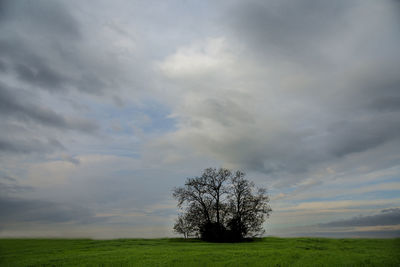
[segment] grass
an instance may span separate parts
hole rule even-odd
[[[239,243],[209,243],[196,240],[170,239],[128,239],[106,240],[72,239],[0,239],[0,266],[400,266],[400,239],[336,239],[314,238],[276,238],[268,237],[253,242]]]

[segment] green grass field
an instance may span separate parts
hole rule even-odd
[[[171,239],[129,239],[107,240],[70,239],[0,239],[0,266],[400,266],[400,239],[335,239],[313,238],[269,238],[243,243],[210,243],[193,240]]]

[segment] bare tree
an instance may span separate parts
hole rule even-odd
[[[262,225],[269,215],[272,210],[268,203],[269,203],[269,198],[266,189],[262,188],[256,190],[253,182],[250,182],[244,178],[245,174],[243,172],[237,171],[231,179],[231,193],[229,199],[229,206],[231,210],[232,217],[228,224],[231,230],[236,237],[239,238],[246,236],[254,237],[258,235],[262,235],[264,232]]]
[[[221,211],[221,204],[223,195],[228,192],[226,187],[224,183],[228,180],[231,175],[231,171],[226,169],[222,169],[217,170],[212,168],[207,168],[204,172],[202,176],[202,181],[203,181],[208,194],[212,197],[214,203],[216,216],[216,221],[218,224],[221,223],[220,217]]]
[[[173,229],[176,233],[183,234],[185,239],[186,239],[191,236],[195,233],[196,226],[191,218],[191,217],[186,214],[180,214],[177,219]]]
[[[207,168],[200,177],[188,178],[184,186],[180,187],[174,189],[173,195],[178,201],[178,207],[184,211],[184,214],[180,215],[174,228],[176,232],[184,234],[187,238],[187,228],[196,235],[200,236],[204,239],[212,241],[224,241],[228,240],[233,241],[240,240],[246,237],[252,237],[263,233],[263,229],[262,225],[268,217],[270,212],[272,211],[269,205],[269,199],[265,189],[256,190],[254,183],[250,182],[244,178],[245,174],[239,171],[233,173],[227,169],[222,169]]]
[[[192,207],[195,205],[203,215],[203,219],[208,222],[211,222],[212,218],[212,214],[211,214],[213,202],[212,197],[208,194],[207,190],[207,186],[205,182],[205,177],[198,177],[194,178],[188,178],[186,182],[184,187],[174,188],[173,196],[178,200],[178,207],[182,208],[185,205]]]

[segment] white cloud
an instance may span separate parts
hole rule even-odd
[[[226,41],[222,36],[218,38],[212,38],[192,44],[192,45],[179,48],[175,53],[169,56],[162,62],[158,63],[160,69],[167,77],[180,79],[195,76],[195,77],[202,76],[206,77],[218,73],[226,72],[231,60],[231,55],[226,51],[228,48]]]

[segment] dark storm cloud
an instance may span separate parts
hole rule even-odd
[[[232,27],[235,34],[239,36],[239,40],[245,40],[257,55],[282,56],[290,57],[291,60],[298,59],[305,61],[316,60],[321,56],[320,51],[322,42],[323,44],[337,28],[343,26],[342,19],[346,12],[354,5],[354,1],[326,1],[308,0],[292,1],[284,0],[282,1],[247,1],[242,3],[231,10],[228,21],[230,21]]]
[[[59,88],[62,84],[64,80],[62,76],[56,73],[46,66],[36,65],[34,70],[28,66],[21,64],[17,64],[14,68],[20,79],[31,84],[36,84],[39,86],[51,88]]]
[[[67,81],[66,77],[56,71],[40,54],[49,52],[60,53],[60,51],[49,51],[42,44],[50,44],[54,47],[59,47],[63,43],[67,43],[80,38],[79,24],[69,13],[67,8],[59,2],[53,1],[4,1],[2,4],[2,20],[0,20],[0,24],[3,34],[0,38],[0,58],[4,59],[3,64],[14,70],[18,78],[28,83],[50,90],[60,90],[62,85]],[[42,40],[38,45],[37,40]]]
[[[336,156],[341,157],[351,153],[360,152],[376,147],[394,139],[400,138],[400,114],[396,113],[392,113],[390,114],[383,114],[373,115],[352,120],[343,121],[332,125],[330,130],[326,137],[325,143],[330,145],[325,149]]]
[[[0,110],[2,114],[1,116],[8,116],[23,121],[32,121],[47,126],[62,129],[68,129],[91,133],[98,129],[97,123],[85,119],[67,118],[50,109],[36,105],[27,101],[30,96],[21,92],[15,93],[19,90],[9,88],[4,84],[0,82]]]
[[[60,142],[55,139],[48,139],[47,141],[43,141],[39,139],[32,137],[26,138],[0,137],[0,152],[6,153],[21,154],[26,154],[35,152],[40,153],[46,153],[53,152],[56,150],[64,150],[65,148]]]
[[[74,82],[74,78],[65,76],[56,70],[61,66],[55,66],[47,60],[40,53],[41,49],[36,49],[32,46],[29,45],[30,40],[29,39],[17,37],[11,34],[9,38],[0,38],[0,60],[2,59],[4,70],[12,70],[18,79],[30,85],[34,85],[40,88],[53,92],[61,92],[65,91],[68,84]],[[47,51],[47,53],[51,53],[51,51]]]
[[[356,152],[362,152],[400,138],[400,81],[398,77],[398,70],[400,66],[399,62],[388,61],[384,64],[376,64],[369,70],[364,72],[360,75],[348,79],[348,85],[342,93],[343,95],[330,103],[332,111],[342,117],[341,119],[330,123],[325,132],[325,142],[327,151],[332,154],[339,157]]]
[[[75,39],[81,36],[78,23],[74,17],[70,14],[68,9],[59,1],[34,1],[24,0],[20,1],[2,0],[0,4],[1,9],[0,18],[0,23],[4,23],[8,21],[16,21],[26,27],[34,29],[37,33],[48,35],[49,34],[55,35],[62,34]]]
[[[287,128],[272,127],[257,125],[257,118],[262,118],[263,114],[253,114],[256,123],[243,124],[243,128],[226,124],[226,118],[233,120],[241,117],[222,106],[207,109],[204,116],[224,126],[227,137],[235,133],[236,138],[228,138],[215,142],[208,132],[193,138],[202,148],[206,147],[224,161],[240,165],[247,169],[269,173],[285,171],[296,173],[307,171],[311,167],[327,161],[333,162],[350,154],[366,152],[400,138],[400,103],[399,58],[396,43],[400,43],[400,33],[394,22],[390,1],[319,1],[311,0],[289,1],[272,1],[249,1],[240,3],[229,10],[227,18],[233,40],[239,42],[244,49],[246,56],[256,55],[255,62],[268,73],[268,67],[279,70],[277,74],[288,73],[281,78],[296,76],[298,73],[315,78],[318,82],[308,84],[305,89],[295,84],[281,88],[281,82],[265,79],[265,95],[259,95],[268,99],[277,99],[275,105],[292,107],[288,103],[301,103],[300,108],[291,114],[284,110],[271,108],[271,113],[275,120],[290,124]],[[375,9],[380,11],[375,14],[381,18],[371,22],[365,15]],[[286,62],[295,63],[287,67]],[[238,107],[245,111],[248,108]],[[365,25],[362,31],[361,25]]]
[[[82,30],[83,26],[74,12],[72,4],[68,2],[39,0],[40,1],[0,1],[0,129],[0,149],[2,156],[7,155],[28,154],[32,153],[36,156],[41,153],[46,154],[67,149],[63,144],[65,140],[65,132],[74,131],[73,135],[80,134],[98,134],[99,126],[96,120],[86,118],[68,107],[68,98],[79,98],[79,94],[84,93],[98,96],[103,94],[105,87],[109,86],[108,82],[106,67],[97,64],[97,51],[86,51],[86,40]],[[95,59],[86,54],[92,53],[96,55]],[[61,108],[55,108],[54,103],[59,103]]]
[[[66,204],[34,199],[26,199],[11,197],[6,197],[0,196],[0,225],[5,225],[14,223],[29,222],[58,223],[74,222],[83,223],[88,223],[101,220],[101,218],[95,218],[93,213],[89,210],[78,205]]]
[[[396,96],[397,97],[382,97],[371,101],[371,107],[380,111],[396,111],[400,110],[400,97]]]
[[[0,22],[0,28],[3,33],[0,37],[0,60],[4,69],[12,70],[18,79],[30,85],[53,92],[65,92],[72,88],[86,93],[99,95],[103,93],[107,84],[104,80],[107,75],[103,70],[99,71],[98,66],[92,66],[82,48],[84,41],[80,28],[82,26],[70,13],[70,7],[58,1],[6,1],[3,5],[3,18]]]
[[[30,186],[27,186],[19,185],[18,181],[16,179],[9,176],[0,174],[0,195],[3,195],[15,193],[20,193],[32,191],[34,189]]]
[[[0,72],[5,72],[7,69],[5,63],[2,61],[0,61]]]
[[[18,79],[26,83],[51,92],[66,93],[70,88],[74,88],[79,91],[91,94],[98,95],[102,94],[107,84],[99,78],[99,74],[95,70],[83,69],[79,75],[67,75],[62,73],[59,69],[66,68],[78,68],[81,62],[74,62],[75,55],[61,54],[61,57],[64,62],[65,66],[52,63],[41,54],[38,49],[34,49],[23,43],[28,41],[22,39],[13,41],[0,39],[0,59],[3,58],[5,60],[0,62],[0,71],[12,70]],[[54,57],[60,56],[61,51],[47,51],[49,53],[54,53]]]
[[[392,225],[400,225],[400,208],[392,208],[388,209],[382,210],[380,214],[369,216],[362,216],[356,217],[346,220],[330,222],[324,224],[320,224],[320,226],[325,227],[344,227],[365,226],[369,226]]]
[[[363,93],[369,98],[366,101],[366,109],[373,111],[375,110],[381,112],[400,112],[400,80],[398,71],[397,71],[400,67],[400,63],[393,63],[389,65],[389,62],[388,64],[392,69],[389,74],[382,71],[376,70],[379,74],[379,78],[375,75],[371,73],[371,75],[374,75],[376,79],[365,79],[365,82],[370,84],[363,85],[365,89]]]

